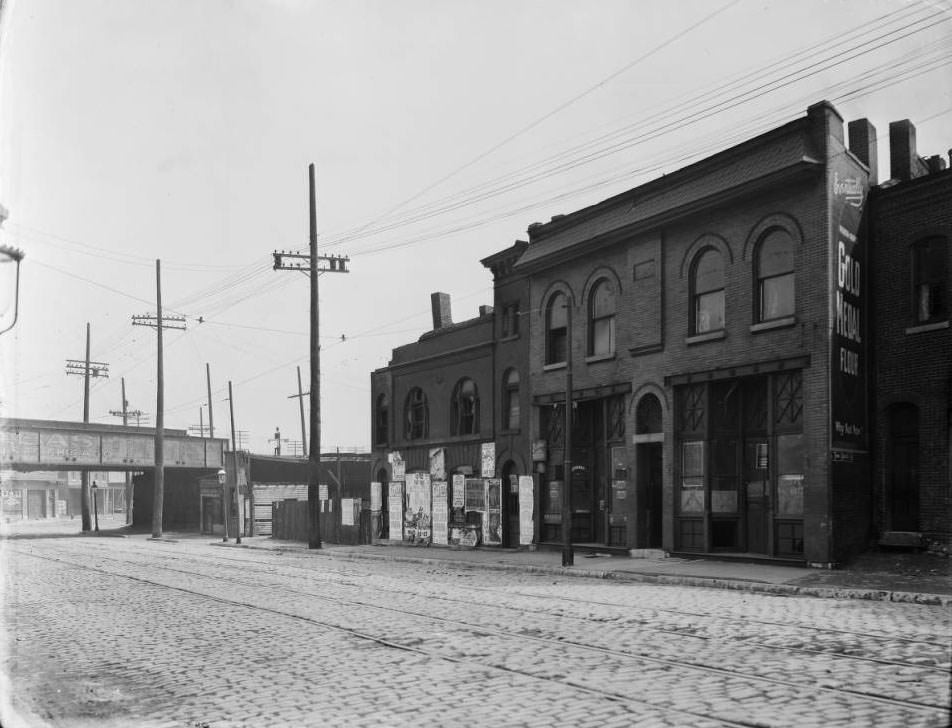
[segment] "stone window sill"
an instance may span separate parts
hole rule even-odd
[[[556,362],[558,363],[547,364],[543,366],[543,371],[545,372],[558,370],[566,368],[567,365],[566,362]]]
[[[610,353],[586,356],[585,361],[587,364],[591,364],[599,362],[611,360],[615,358],[615,352]]]
[[[757,333],[765,331],[789,327],[795,325],[797,321],[795,316],[789,316],[780,318],[755,324],[750,327],[750,333]]]
[[[707,342],[719,340],[726,338],[726,331],[722,329],[717,331],[708,332],[687,337],[686,342],[688,346]]]
[[[950,327],[950,323],[947,319],[946,321],[937,322],[910,327],[905,329],[905,333],[908,335],[940,330],[947,329]]]

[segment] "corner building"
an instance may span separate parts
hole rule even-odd
[[[560,543],[563,488],[570,487],[572,538],[575,544],[627,549],[658,548],[677,554],[712,554],[824,565],[840,562],[869,543],[872,509],[868,441],[868,368],[865,208],[876,134],[864,119],[850,124],[852,150],[847,146],[843,120],[828,102],[819,102],[797,120],[665,176],[594,205],[529,227],[530,242],[513,267],[528,280],[528,377],[532,468],[535,478],[540,543]],[[569,385],[572,411],[569,453],[565,452],[565,402]]]

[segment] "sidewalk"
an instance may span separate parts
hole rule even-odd
[[[573,567],[561,567],[561,552],[487,548],[460,550],[438,546],[373,545],[345,546],[325,543],[321,550],[308,550],[304,542],[274,540],[269,537],[245,537],[242,544],[215,542],[216,546],[309,553],[353,560],[365,559],[423,564],[463,569],[474,568],[606,579],[635,582],[721,588],[773,594],[860,599],[952,606],[952,559],[929,553],[873,553],[862,556],[847,568],[832,570],[802,568],[780,565],[671,557],[635,558],[604,555],[591,556],[576,551]]]
[[[266,536],[244,537],[241,546],[206,534],[166,532],[162,540],[171,542],[182,540],[205,542],[212,546],[294,552],[352,560],[364,559],[422,564],[461,569],[485,569],[616,580],[621,581],[730,589],[773,594],[873,600],[952,606],[952,558],[926,552],[870,552],[859,557],[843,568],[832,570],[803,568],[771,564],[655,556],[646,559],[603,555],[592,556],[576,551],[573,566],[562,568],[560,552],[488,548],[461,550],[438,546],[373,545],[347,546],[325,543],[321,550],[309,550],[304,542],[275,540]],[[94,537],[94,533],[82,534],[80,518],[60,520],[24,521],[0,524],[0,539]],[[125,537],[149,539],[148,531],[134,531],[124,527],[123,516],[100,519],[101,536]]]

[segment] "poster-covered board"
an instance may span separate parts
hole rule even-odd
[[[502,480],[494,478],[484,479],[485,487],[485,498],[486,508],[483,520],[483,542],[487,545],[501,545],[502,541],[501,512]]]
[[[534,533],[534,493],[533,480],[532,476],[519,476],[518,482],[519,496],[519,531],[520,545],[528,545],[533,543]]]
[[[403,502],[403,482],[389,482],[388,495],[389,533],[391,539],[400,540],[403,536],[403,519],[404,515]]]
[[[452,478],[452,508],[463,508],[465,504],[465,476],[461,474],[454,474]]]
[[[388,459],[391,465],[391,479],[394,481],[405,481],[405,463],[400,453],[395,451],[388,454]]]
[[[354,520],[354,499],[350,498],[341,498],[341,526],[351,526],[355,525]]]
[[[370,483],[371,489],[370,488],[371,512],[379,512],[382,508],[382,483],[374,481]]]
[[[445,472],[445,450],[441,448],[430,449],[429,455],[430,467],[430,474],[433,481],[445,481],[446,477]]]
[[[431,501],[431,479],[429,473],[409,473],[405,475],[406,499],[406,510],[404,518],[404,540],[413,543],[429,542],[431,535],[431,520],[432,516]]]
[[[448,489],[446,481],[437,481],[432,483],[432,539],[433,543],[446,545],[448,541],[449,510]]]

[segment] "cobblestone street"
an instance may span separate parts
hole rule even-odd
[[[157,726],[182,727],[349,725],[700,726],[945,726],[949,724],[950,616],[943,606],[797,597],[390,562],[337,560],[331,548],[315,554],[214,547],[208,540],[158,541],[137,538],[37,538],[3,542],[3,694],[13,699],[4,705],[3,726]]]

